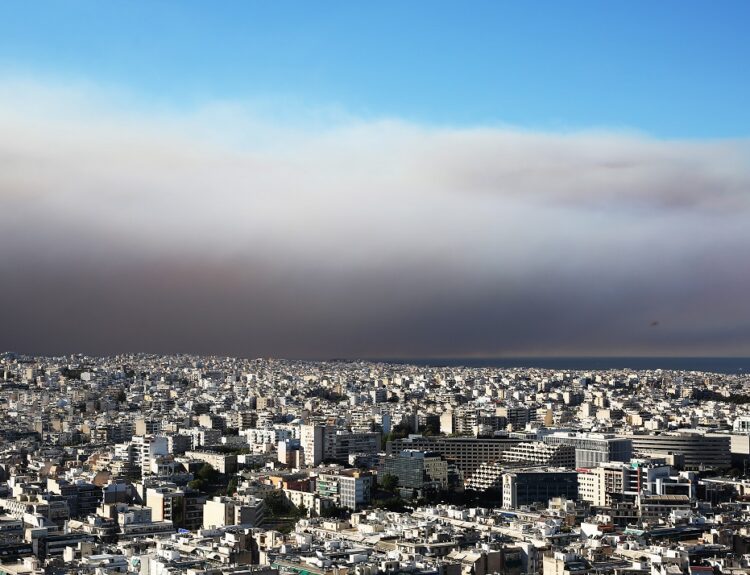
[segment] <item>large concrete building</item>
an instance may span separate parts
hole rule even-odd
[[[484,492],[489,490],[502,491],[502,478],[506,470],[506,466],[498,462],[488,463],[480,465],[466,482],[465,487],[472,490]]]
[[[203,508],[206,498],[196,491],[188,489],[183,490],[173,487],[163,486],[165,487],[147,488],[145,505],[151,508],[153,521],[171,521],[175,527],[193,530],[200,528],[203,522]]]
[[[605,434],[562,432],[555,432],[544,437],[543,441],[550,445],[572,445],[575,449],[575,466],[586,468],[594,467],[603,462],[617,461],[626,462],[630,460],[633,452],[631,439]]]
[[[372,473],[353,469],[347,469],[328,473],[320,473],[316,479],[316,491],[322,496],[329,497],[335,500],[342,507],[354,510],[358,510],[370,503],[371,499],[374,480]]]
[[[750,433],[742,433],[740,434],[732,434],[730,437],[731,460],[732,466],[744,471],[748,469],[750,462]]]
[[[437,453],[441,455],[447,460],[454,462],[465,478],[469,478],[480,465],[500,461],[504,452],[511,447],[521,442],[519,438],[484,438],[462,437],[435,437],[411,436],[407,438],[394,440],[388,443],[386,450],[388,454],[397,453],[406,449],[413,449]]]
[[[516,470],[504,474],[502,491],[503,507],[507,509],[513,509],[523,506],[538,503],[546,505],[549,500],[554,497],[565,497],[569,499],[577,499],[578,493],[578,481],[577,472],[573,471],[559,470],[550,471],[542,469],[532,469],[528,470]]]
[[[698,433],[693,430],[686,432],[663,433],[658,435],[631,435],[634,451],[644,456],[653,455],[668,456],[674,454],[681,454],[684,469],[689,470],[714,469],[723,469],[731,466],[731,460],[730,435]]]
[[[512,446],[503,453],[503,462],[538,466],[561,467],[574,468],[576,463],[576,450],[574,446],[566,444],[550,445],[543,442],[525,442]]]
[[[326,427],[323,438],[323,457],[325,461],[343,463],[347,463],[350,455],[355,454],[371,454],[379,452],[381,448],[381,434],[378,432],[353,432],[332,427]]]
[[[221,474],[231,474],[236,472],[238,467],[237,460],[237,455],[233,454],[222,453],[207,451],[186,451],[185,456],[189,458],[204,462],[212,467]]]
[[[416,450],[404,450],[398,454],[386,456],[383,467],[383,474],[397,477],[399,489],[413,489],[419,491],[434,491],[448,488],[448,464],[440,454],[435,452],[427,452]]]
[[[324,461],[343,463],[347,463],[350,455],[360,453],[371,454],[380,451],[381,435],[377,432],[354,432],[332,426],[316,425],[302,425],[300,432],[300,443],[304,465],[309,466],[315,466]]]

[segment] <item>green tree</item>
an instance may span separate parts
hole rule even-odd
[[[188,488],[200,491],[204,491],[206,484],[204,480],[200,479],[192,479],[188,484]]]
[[[391,474],[385,474],[379,482],[382,489],[389,492],[394,493],[398,487],[399,481],[399,477]]]
[[[196,478],[200,479],[209,484],[216,483],[219,479],[220,473],[216,470],[208,463],[204,463],[199,469],[196,474]]]
[[[342,518],[346,516],[348,511],[347,509],[335,504],[321,510],[321,517],[326,518]]]
[[[280,491],[273,491],[264,496],[264,502],[273,517],[280,517],[290,512],[291,506]]]
[[[381,499],[373,500],[372,506],[376,508],[380,508],[396,512],[404,512],[406,508],[402,499],[398,496],[394,496],[386,499]]]
[[[405,423],[400,423],[392,427],[391,431],[387,434],[383,435],[381,441],[381,447],[385,449],[388,441],[390,441],[407,437],[413,430]]]
[[[230,496],[234,494],[237,490],[238,482],[238,478],[236,477],[232,477],[229,481],[227,486],[226,493],[226,494]]]

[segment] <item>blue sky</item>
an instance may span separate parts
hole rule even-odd
[[[215,101],[260,102],[292,110],[338,109],[359,118],[397,118],[428,125],[457,126],[510,125],[534,130],[563,131],[591,128],[631,129],[666,138],[710,138],[743,137],[750,135],[750,75],[747,70],[750,53],[747,26],[750,21],[750,1],[585,2],[253,2],[95,2],[70,0],[54,2],[3,2],[0,6],[0,72],[4,75],[90,83],[130,93],[155,108],[180,109]]]

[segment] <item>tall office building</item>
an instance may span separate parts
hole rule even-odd
[[[300,444],[302,452],[302,459],[305,466],[315,466],[319,464],[323,461],[324,445],[324,439],[325,427],[318,425],[302,425],[300,431]]]

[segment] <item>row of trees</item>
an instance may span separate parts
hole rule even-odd
[[[337,403],[346,400],[347,396],[332,391],[321,387],[313,387],[306,392],[306,398],[314,397],[326,400],[332,402]]]
[[[264,496],[264,502],[268,511],[274,519],[283,519],[296,520],[303,517],[313,517],[318,516],[314,510],[308,510],[304,504],[296,506],[287,499],[281,491],[273,491]],[[320,516],[324,518],[342,518],[348,516],[348,509],[335,505],[322,510]]]
[[[716,391],[704,389],[705,390],[695,390],[692,394],[692,399],[700,401],[710,401],[723,402],[735,404],[745,404],[750,403],[750,395],[744,394],[733,394],[726,396]]]
[[[197,471],[193,480],[187,484],[191,488],[205,492],[210,490],[210,488],[220,484],[222,478],[221,474],[208,463],[204,463]]]

